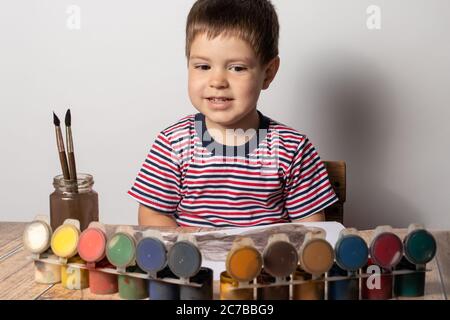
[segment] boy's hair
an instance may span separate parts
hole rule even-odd
[[[263,66],[278,55],[279,24],[277,15],[275,9],[270,0],[197,0],[192,7],[187,18],[186,31],[186,56],[189,60],[191,45],[197,35],[205,33],[208,39],[213,39],[219,35],[230,36],[236,36],[250,44],[259,58]]]

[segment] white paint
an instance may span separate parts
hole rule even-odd
[[[34,253],[39,253],[47,247],[49,243],[50,237],[48,230],[45,225],[41,222],[36,221],[32,223],[28,226],[24,232],[24,241],[29,250]]]

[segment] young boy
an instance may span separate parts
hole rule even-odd
[[[128,194],[139,202],[139,224],[153,226],[250,226],[294,221],[320,221],[324,219],[323,209],[335,202],[337,198],[331,187],[326,170],[315,149],[306,136],[263,115],[256,107],[260,91],[268,89],[279,68],[278,46],[279,26],[276,12],[269,0],[198,0],[193,6],[188,16],[186,30],[186,54],[188,65],[188,89],[190,100],[199,113],[187,116],[159,133],[133,185]]]

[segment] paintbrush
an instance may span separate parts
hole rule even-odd
[[[63,139],[60,126],[60,121],[59,119],[53,111],[53,120],[55,127],[57,146],[59,154],[59,157],[62,169],[64,179],[66,180],[70,180],[70,175],[68,167],[67,161]]]
[[[71,126],[71,114],[70,109],[68,109],[65,116],[66,134],[67,152],[69,168],[70,180],[75,182],[75,192],[77,192],[77,176],[74,151],[73,142],[73,140]]]

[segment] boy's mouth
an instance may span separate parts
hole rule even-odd
[[[225,97],[207,97],[209,98],[205,98],[212,102],[217,103],[228,101],[234,100],[233,99]]]

